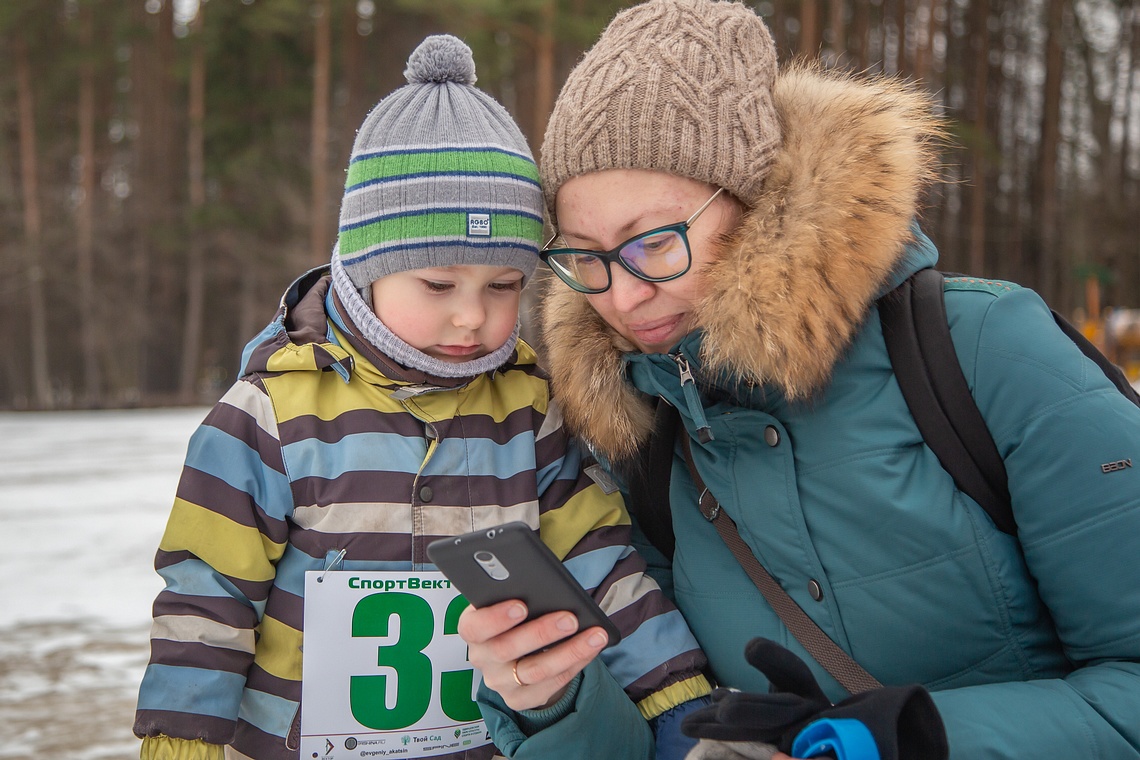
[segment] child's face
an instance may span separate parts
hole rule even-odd
[[[388,275],[372,283],[373,308],[377,316],[394,334],[413,347],[439,360],[455,363],[470,361],[486,355],[501,347],[512,334],[518,318],[523,273],[513,268],[482,265],[455,265],[455,266],[409,270]]]

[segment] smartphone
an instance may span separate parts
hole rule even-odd
[[[478,608],[511,599],[519,599],[527,605],[529,620],[554,611],[567,610],[576,614],[580,630],[596,626],[604,628],[608,635],[608,648],[621,639],[620,631],[556,556],[526,523],[516,521],[483,530],[431,542],[427,547],[428,557],[446,576],[471,604]]]

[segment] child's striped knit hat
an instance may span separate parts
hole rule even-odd
[[[451,35],[428,36],[409,57],[405,74],[408,83],[385,98],[366,116],[353,146],[340,214],[338,239],[332,255],[370,304],[370,283],[386,275],[404,270],[462,264],[482,264],[518,268],[529,279],[537,264],[542,232],[542,201],[537,168],[525,139],[507,111],[489,95],[474,87],[475,67],[470,47]]]

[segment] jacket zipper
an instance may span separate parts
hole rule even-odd
[[[685,400],[688,413],[696,425],[697,437],[701,443],[708,443],[714,439],[710,426],[704,413],[695,382],[688,359],[681,351],[671,357],[679,367],[681,389]]]

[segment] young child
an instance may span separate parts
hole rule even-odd
[[[245,350],[243,376],[215,406],[191,440],[175,503],[154,564],[167,583],[155,601],[151,659],[140,688],[135,727],[145,759],[298,758],[303,745],[305,757],[416,756],[487,759],[495,753],[471,699],[472,674],[454,624],[461,606],[432,596],[445,586],[424,553],[429,541],[520,519],[534,528],[615,621],[624,639],[601,655],[611,674],[650,720],[709,691],[704,658],[680,615],[644,572],[645,565],[629,546],[629,519],[619,495],[569,439],[531,347],[518,340],[519,294],[536,265],[542,230],[542,201],[536,166],[522,135],[504,108],[476,87],[472,52],[453,36],[427,38],[408,60],[407,84],[383,100],[365,119],[353,147],[331,268],[312,271],[290,286],[273,323]],[[459,642],[459,665],[440,653],[445,639]],[[443,712],[423,714],[439,682]],[[346,723],[374,729],[337,732]]]

